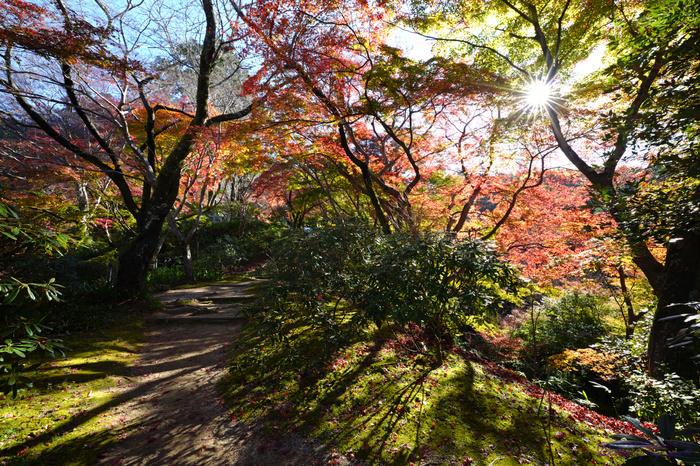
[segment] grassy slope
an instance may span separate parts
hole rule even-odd
[[[542,390],[511,372],[462,352],[453,352],[444,365],[435,369],[426,368],[408,349],[411,342],[406,337],[374,333],[323,360],[323,335],[307,329],[298,329],[292,338],[293,352],[265,343],[249,333],[250,340],[234,349],[231,374],[224,383],[224,391],[234,418],[262,422],[272,433],[300,429],[337,448],[345,454],[372,464],[410,465],[427,464],[489,464],[504,465],[527,464],[613,464],[612,459],[597,454],[598,444],[609,440],[603,429],[619,432],[627,428],[624,423],[602,416],[555,396],[542,400]]]
[[[96,463],[98,452],[123,433],[116,408],[120,400],[119,392],[130,385],[129,379],[121,376],[123,370],[137,359],[139,346],[144,340],[142,329],[143,319],[132,316],[122,318],[108,329],[64,337],[65,342],[72,350],[63,358],[46,360],[35,372],[26,374],[34,380],[34,388],[23,390],[14,402],[0,394],[0,464],[39,464],[92,465]]]

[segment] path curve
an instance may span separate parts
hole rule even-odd
[[[172,465],[185,466],[204,465],[281,466],[338,465],[348,464],[347,460],[336,453],[296,434],[285,433],[276,438],[266,438],[256,426],[233,420],[218,394],[216,383],[225,373],[226,348],[237,337],[241,324],[239,303],[232,302],[240,296],[247,296],[254,281],[235,285],[226,285],[171,291],[158,296],[166,302],[166,309],[149,322],[147,329],[149,340],[142,350],[142,356],[125,374],[130,384],[129,401],[114,411],[122,423],[131,427],[119,435],[121,442],[103,453],[98,465]],[[212,297],[222,298],[216,303]],[[228,302],[226,296],[235,298]]]

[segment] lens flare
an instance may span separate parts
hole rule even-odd
[[[528,77],[512,88],[514,94],[516,107],[517,107],[516,114],[517,119],[525,119],[531,121],[535,121],[547,116],[548,112],[558,113],[564,103],[564,99],[562,93],[565,86],[562,86],[558,79],[545,79],[532,75],[528,75]]]
[[[540,81],[536,81],[531,83],[526,92],[525,99],[525,104],[533,110],[542,111],[546,110],[546,106],[551,106],[553,98],[552,91],[553,91],[551,83],[548,83]]]

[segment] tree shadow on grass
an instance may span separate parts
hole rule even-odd
[[[427,427],[427,419],[435,419],[441,408],[436,404],[439,399],[449,397],[465,399],[473,397],[474,370],[470,362],[463,370],[449,378],[449,387],[442,387],[439,395],[437,394],[439,382],[431,376],[443,370],[440,368],[434,369],[416,364],[409,370],[382,385],[381,389],[373,391],[370,398],[363,404],[372,406],[369,410],[358,407],[346,416],[345,421],[329,437],[330,441],[339,445],[351,443],[362,444],[355,454],[360,458],[383,457],[395,464],[404,464],[421,457],[433,435],[440,437],[445,429],[423,436],[423,430],[433,430],[433,426]],[[338,387],[349,387],[358,382],[354,376],[345,376],[338,383]],[[481,425],[479,420],[469,419],[468,422],[477,427]],[[466,413],[461,423],[467,421]]]
[[[83,427],[89,422],[105,414],[118,406],[142,401],[147,394],[159,393],[165,390],[173,380],[201,369],[202,366],[193,361],[194,358],[204,358],[213,353],[220,353],[220,348],[217,347],[209,351],[199,352],[176,362],[158,362],[158,358],[169,354],[167,348],[149,354],[152,364],[128,367],[124,364],[119,364],[109,373],[128,378],[130,372],[136,372],[143,376],[147,370],[151,375],[160,372],[170,372],[166,376],[144,380],[108,401],[88,409],[61,422],[3,451],[3,456],[8,457],[16,456],[17,460],[11,464],[88,465],[95,464],[100,451],[140,427],[144,420],[140,418],[127,425],[108,427],[99,427],[100,431],[84,435],[68,440],[58,440],[59,446],[51,448],[50,443],[56,443],[57,439]],[[79,374],[72,374],[70,378],[62,378],[72,384],[86,379],[83,377],[72,377]],[[41,447],[43,444],[50,447],[36,455],[29,451],[33,447]],[[201,348],[207,348],[207,339],[202,339]],[[98,373],[95,377],[107,377],[107,373]]]
[[[443,368],[434,369],[410,360],[406,355],[380,356],[384,340],[378,340],[371,346],[365,349],[366,353],[359,361],[355,359],[347,370],[333,369],[326,363],[325,369],[303,377],[299,382],[299,399],[289,400],[289,405],[306,403],[310,394],[316,393],[318,404],[308,411],[300,413],[295,417],[293,413],[283,413],[283,417],[289,416],[295,421],[303,424],[326,442],[345,448],[349,445],[355,445],[355,453],[359,458],[380,457],[385,447],[391,450],[384,457],[397,464],[407,464],[410,458],[420,458],[427,446],[435,437],[454,436],[453,425],[469,423],[474,429],[488,431],[488,426],[481,418],[472,416],[471,412],[451,413],[445,425],[438,428],[426,427],[426,419],[433,419],[442,411],[437,402],[440,398],[455,399],[456,404],[465,403],[476,398],[474,388],[475,371],[472,362],[465,361],[460,371],[450,375],[449,380],[441,380],[437,374],[444,374]],[[375,386],[367,380],[368,374],[383,377]],[[266,377],[273,378],[268,372],[264,378],[256,381],[257,386],[265,385]],[[355,398],[354,388],[358,387],[363,399]],[[276,419],[273,413],[271,419],[284,424],[288,419]],[[244,395],[245,388],[235,393],[239,396]],[[431,431],[423,436],[423,429]]]

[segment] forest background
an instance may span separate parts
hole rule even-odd
[[[343,301],[357,308],[365,321],[417,325],[434,344],[426,353],[440,360],[442,344],[485,325],[501,359],[534,377],[558,354],[560,362],[610,334],[645,342],[637,372],[641,381],[697,380],[700,225],[698,134],[698,65],[700,6],[694,1],[465,1],[449,4],[427,1],[170,2],[5,1],[0,6],[0,45],[3,57],[0,85],[2,291],[9,311],[4,325],[12,330],[29,302],[76,298],[91,294],[125,300],[159,284],[219,278],[245,265],[266,263],[266,276],[288,277],[261,322],[278,332],[292,313],[275,304],[295,297],[297,317],[327,320],[326,307]],[[538,338],[535,306],[567,324]],[[431,54],[413,54],[399,45],[411,35],[431,47]],[[580,69],[595,54],[602,64],[590,73]],[[556,345],[574,335],[581,338],[576,347]]]

